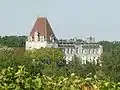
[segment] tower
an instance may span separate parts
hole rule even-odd
[[[27,50],[32,49],[38,49],[42,47],[46,48],[44,47],[50,47],[51,46],[51,42],[53,46],[51,47],[55,46],[53,44],[57,45],[57,39],[47,19],[48,18],[42,17],[38,17],[38,18],[35,23],[28,37],[28,40],[26,42],[26,48]]]

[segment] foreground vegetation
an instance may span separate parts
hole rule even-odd
[[[96,76],[93,78],[85,78],[85,79],[78,76],[76,76],[73,72],[69,77],[59,76],[51,76],[53,77],[37,74],[39,75],[33,76],[28,72],[26,72],[24,66],[19,66],[17,71],[12,68],[3,69],[0,73],[0,90],[120,90],[120,83],[109,82],[107,81],[102,80],[98,80]]]
[[[116,57],[113,57],[113,55],[108,57],[104,56],[100,59],[105,61],[102,62],[103,66],[101,67],[93,63],[88,63],[84,65],[82,64],[78,58],[75,58],[74,60],[67,64],[66,63],[64,59],[63,55],[60,49],[48,48],[40,48],[42,49],[31,51],[25,52],[24,55],[19,54],[15,54],[19,52],[19,49],[2,49],[0,52],[0,90],[47,90],[120,90],[119,75],[119,69],[111,69],[117,66],[112,66],[110,71],[106,71],[110,68],[105,68],[111,65],[110,62],[106,61],[107,59],[110,60]],[[118,51],[114,51],[114,55],[118,53]],[[119,64],[119,62],[117,63],[111,63],[114,64]]]
[[[0,38],[0,45],[1,43],[0,50],[0,90],[42,90],[40,89],[47,90],[87,90],[86,88],[90,88],[88,90],[119,90],[120,86],[120,58],[120,42],[113,42],[103,41],[99,42],[104,48],[104,52],[100,59],[102,62],[102,67],[93,63],[86,62],[88,63],[86,64],[81,64],[81,60],[79,58],[75,57],[72,61],[67,64],[66,63],[64,59],[63,55],[60,49],[48,48],[42,48],[38,50],[31,51],[25,52],[24,46],[25,44],[25,37],[20,37],[23,39],[20,39],[14,37],[14,39],[10,39],[11,37],[5,36],[7,37],[4,37]],[[7,46],[3,49],[2,46]],[[9,39],[8,41],[6,43],[6,39]],[[22,43],[17,44],[22,41]]]

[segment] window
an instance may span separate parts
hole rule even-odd
[[[69,52],[69,48],[65,48],[65,53],[68,54]]]
[[[72,55],[73,50],[71,47],[71,53]]]
[[[76,53],[79,53],[78,46],[76,49]]]
[[[69,48],[69,52],[71,55],[71,48]]]
[[[69,48],[67,48],[67,53],[69,53]]]
[[[65,52],[65,50],[66,49],[62,48],[62,51]]]
[[[50,41],[53,42],[55,41],[55,38],[53,34],[51,34],[50,37]]]
[[[88,53],[90,54],[91,49],[88,49]]]
[[[32,36],[28,37],[28,41],[32,42],[30,41],[32,41],[32,37],[30,37]]]
[[[30,45],[29,48],[32,48]]]
[[[32,37],[32,41],[34,41],[34,37]]]
[[[44,36],[40,36],[40,41],[43,42],[44,40]]]
[[[82,55],[84,53],[84,49],[82,49]]]
[[[97,55],[98,53],[98,49],[97,48],[95,52],[96,52]]]
[[[82,59],[82,64],[86,64],[86,57],[84,55]]]
[[[98,54],[98,49],[94,49],[94,54]]]
[[[90,54],[93,54],[94,53],[94,49],[90,49]]]
[[[38,31],[38,41],[40,41],[40,33]]]
[[[83,54],[87,54],[88,50],[86,49],[84,49],[83,52]]]

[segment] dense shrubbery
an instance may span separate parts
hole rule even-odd
[[[70,74],[72,75],[68,77],[60,76],[51,76],[53,77],[37,74],[39,75],[33,76],[28,72],[26,72],[24,66],[19,66],[17,71],[12,68],[9,67],[9,68],[1,70],[0,73],[0,90],[120,90],[120,83],[108,82],[109,81],[98,80],[97,77],[91,78],[85,78],[85,79],[75,75],[74,73]]]

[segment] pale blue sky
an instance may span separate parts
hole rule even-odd
[[[38,16],[46,16],[48,19],[55,33],[58,38],[66,38],[73,37],[75,36],[84,38],[87,36],[92,36],[96,37],[97,40],[119,40],[120,38],[120,0],[0,0],[0,35],[28,35],[31,30],[34,23]]]

